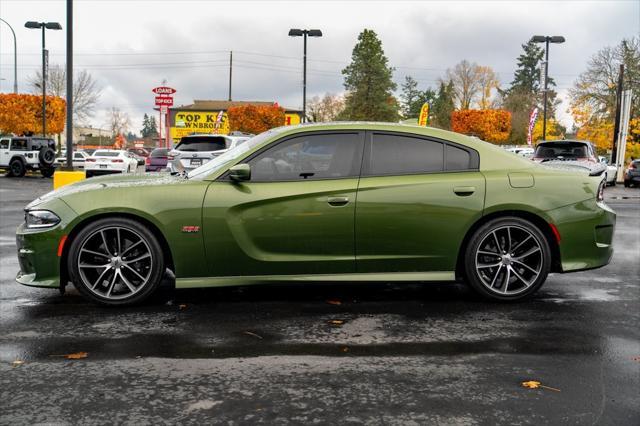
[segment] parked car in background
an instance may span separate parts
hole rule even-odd
[[[96,150],[92,155],[86,158],[85,165],[86,177],[90,177],[100,175],[118,173],[131,173],[135,172],[138,166],[138,161],[132,154],[124,150]]]
[[[632,160],[628,167],[625,171],[624,176],[624,186],[627,187],[638,185],[640,185],[640,160]]]
[[[150,152],[147,149],[143,148],[129,148],[127,151],[132,153],[138,156],[143,157],[145,158],[149,156]]]
[[[151,172],[162,171],[166,169],[168,161],[169,148],[155,148],[145,160],[145,172]]]
[[[0,140],[0,170],[6,170],[9,177],[23,177],[28,170],[40,171],[43,177],[50,177],[54,174],[55,168],[55,144],[54,140],[50,138],[34,137],[2,137]]]
[[[170,151],[168,155],[168,168],[170,172],[175,172],[188,171],[196,168],[206,163],[212,159],[236,147],[249,139],[249,136],[237,136],[206,134],[196,134],[183,137],[175,148]]]
[[[539,142],[535,149],[532,160],[538,162],[542,162],[554,160],[561,161],[585,161],[598,163],[598,161],[593,144],[587,141],[571,140],[556,140],[554,141],[543,141]]]
[[[588,169],[545,167],[509,153],[496,146],[460,134],[432,128],[382,123],[334,123],[279,127],[259,135],[190,172],[179,176],[147,174],[105,177],[95,186],[90,179],[70,184],[36,199],[25,208],[25,222],[18,228],[16,237],[20,268],[16,280],[24,285],[57,288],[71,282],[89,300],[107,305],[125,305],[143,301],[158,289],[168,267],[174,272],[176,288],[229,286],[278,282],[305,284],[312,281],[359,282],[464,281],[480,294],[494,301],[518,301],[531,296],[542,286],[550,272],[572,272],[604,266],[611,261],[616,214],[603,200],[602,182],[589,176]]]
[[[84,151],[81,150],[77,151],[73,151],[72,164],[74,168],[84,169],[85,164],[86,160],[90,155]],[[67,159],[66,155],[66,151],[62,151],[60,156],[56,160],[56,164],[58,167],[66,165]]]
[[[603,156],[598,157],[599,162],[606,166],[605,179],[607,185],[611,186],[615,186],[616,183],[617,169],[616,165],[610,165],[608,158]]]
[[[524,157],[529,157],[533,155],[534,153],[534,149],[530,147],[526,146],[527,147],[523,147],[517,146],[519,147],[514,147],[506,148],[507,151],[520,155]]]

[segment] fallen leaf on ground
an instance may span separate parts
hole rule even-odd
[[[16,360],[12,362],[12,366],[15,367],[19,366],[24,364],[25,362],[21,360]]]
[[[333,305],[341,305],[342,302],[340,300],[330,299],[332,300],[327,300],[326,303]]]
[[[555,388],[543,385],[539,381],[535,381],[531,380],[533,381],[528,381],[522,382],[522,386],[531,389],[542,388],[558,392],[560,392],[560,389]]]
[[[257,338],[262,340],[263,338],[263,337],[255,333],[248,331],[247,331],[242,332],[247,335],[249,335]]]
[[[331,320],[330,319],[329,324],[334,325],[343,325],[344,323],[344,321],[342,320]]]
[[[75,353],[58,355],[48,355],[51,357],[63,357],[67,359],[82,359],[87,357],[88,356],[88,352],[79,352]]]
[[[349,348],[347,347],[343,347],[342,350],[342,352],[348,352],[349,350]]]
[[[187,308],[187,305],[185,304],[180,304],[179,306],[179,310],[182,310]]]

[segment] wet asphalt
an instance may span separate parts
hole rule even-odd
[[[481,301],[462,284],[328,284],[280,285],[174,291],[169,278],[154,299],[141,307],[111,309],[99,307],[84,301],[72,287],[64,296],[53,290],[22,287],[13,281],[18,269],[14,236],[26,203],[51,189],[51,180],[29,176],[19,179],[0,177],[0,425],[40,424],[146,424],[397,424],[474,425],[515,424],[640,425],[640,189],[611,188],[606,191],[607,201],[618,213],[614,256],[611,264],[598,270],[551,276],[533,300],[516,304],[494,304]],[[551,388],[524,388],[521,382],[533,380]],[[86,358],[68,360],[61,355],[87,352]]]

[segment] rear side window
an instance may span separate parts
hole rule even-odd
[[[25,139],[13,139],[11,142],[11,150],[22,151],[26,151],[27,149],[27,140]]]
[[[444,160],[444,143],[415,137],[389,134],[374,134],[371,142],[367,175],[393,175],[438,172],[443,170]]]
[[[452,171],[467,170],[471,168],[471,157],[470,153],[466,150],[450,145],[446,145],[446,165],[445,169],[448,171]]]
[[[175,148],[176,150],[190,152],[197,152],[216,151],[226,149],[230,146],[227,139],[223,137],[193,136],[192,136],[182,138],[179,144]]]

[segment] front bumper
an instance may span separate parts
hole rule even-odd
[[[562,272],[569,272],[602,267],[609,263],[613,254],[613,237],[615,229],[616,213],[606,204],[592,199],[547,212],[560,234],[560,241],[559,246]]]

